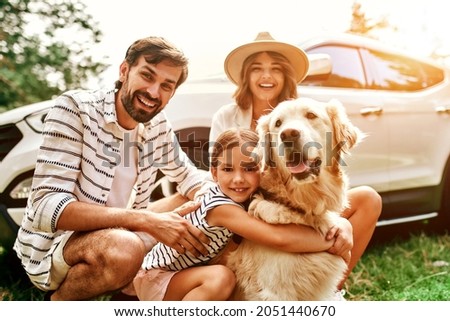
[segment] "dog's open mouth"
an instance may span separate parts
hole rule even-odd
[[[302,180],[312,175],[318,176],[320,172],[321,159],[318,157],[312,160],[303,158],[302,153],[298,152],[294,152],[288,157],[288,161],[286,161],[286,167],[290,172],[292,176],[298,180]]]

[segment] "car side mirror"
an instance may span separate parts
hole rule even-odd
[[[332,69],[332,65],[331,58],[328,54],[324,54],[320,53],[321,54],[308,54],[308,56],[310,64],[308,73],[307,78],[317,76],[323,76],[328,75],[331,73]]]

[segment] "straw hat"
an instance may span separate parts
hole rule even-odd
[[[224,64],[224,68],[227,76],[233,83],[238,84],[240,79],[240,75],[243,64],[246,58],[253,54],[258,52],[271,51],[278,52],[287,58],[295,69],[297,83],[299,83],[307,76],[309,65],[309,61],[306,53],[298,47],[287,43],[276,41],[273,38],[268,32],[260,32],[254,41],[240,46],[231,51],[226,58]]]

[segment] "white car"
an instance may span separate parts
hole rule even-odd
[[[315,38],[298,45],[309,54],[312,61],[311,73],[299,87],[299,95],[325,101],[335,98],[343,103],[352,122],[369,136],[355,148],[346,162],[352,186],[369,185],[379,192],[383,200],[383,210],[375,233],[383,234],[386,226],[407,226],[398,224],[412,222],[428,222],[435,227],[450,229],[450,70],[429,61],[420,60],[396,51],[377,42],[359,36],[342,35],[335,37]],[[23,214],[40,139],[43,117],[51,105],[50,101],[16,109],[0,115],[0,242],[7,247],[11,245]],[[212,116],[219,107],[231,101],[235,87],[222,75],[199,81],[189,81],[181,86],[165,110],[179,138],[181,145],[196,165],[204,169],[208,169],[208,138]],[[173,186],[163,178],[154,193],[155,199],[173,191]]]

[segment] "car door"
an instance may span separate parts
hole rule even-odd
[[[373,76],[362,64],[359,48],[355,46],[336,44],[325,44],[306,49],[308,53],[324,53],[330,56],[332,64],[332,70],[330,74],[324,77],[306,79],[299,87],[300,96],[306,96],[323,101],[338,99],[344,105],[352,123],[364,132],[367,136],[362,143],[353,149],[350,157],[346,161],[346,169],[349,174],[351,186],[368,185],[373,187],[379,192],[387,191],[389,187],[389,165],[390,161],[389,150],[389,128],[387,119],[382,116],[383,99],[379,94],[368,88],[373,81]]]
[[[440,110],[446,108],[447,112],[450,105],[450,86],[442,68],[399,54],[367,49],[362,54],[366,66],[371,69],[374,76],[373,90],[377,92],[382,99],[381,104],[383,117],[386,121],[387,129],[390,133],[389,140],[389,189],[391,193],[392,203],[396,203],[403,207],[413,208],[419,213],[425,213],[432,210],[429,206],[431,200],[439,195],[434,188],[440,184],[448,156],[450,131],[450,120],[447,113]],[[402,204],[402,199],[408,200],[408,204]],[[411,197],[414,192],[416,196]]]

